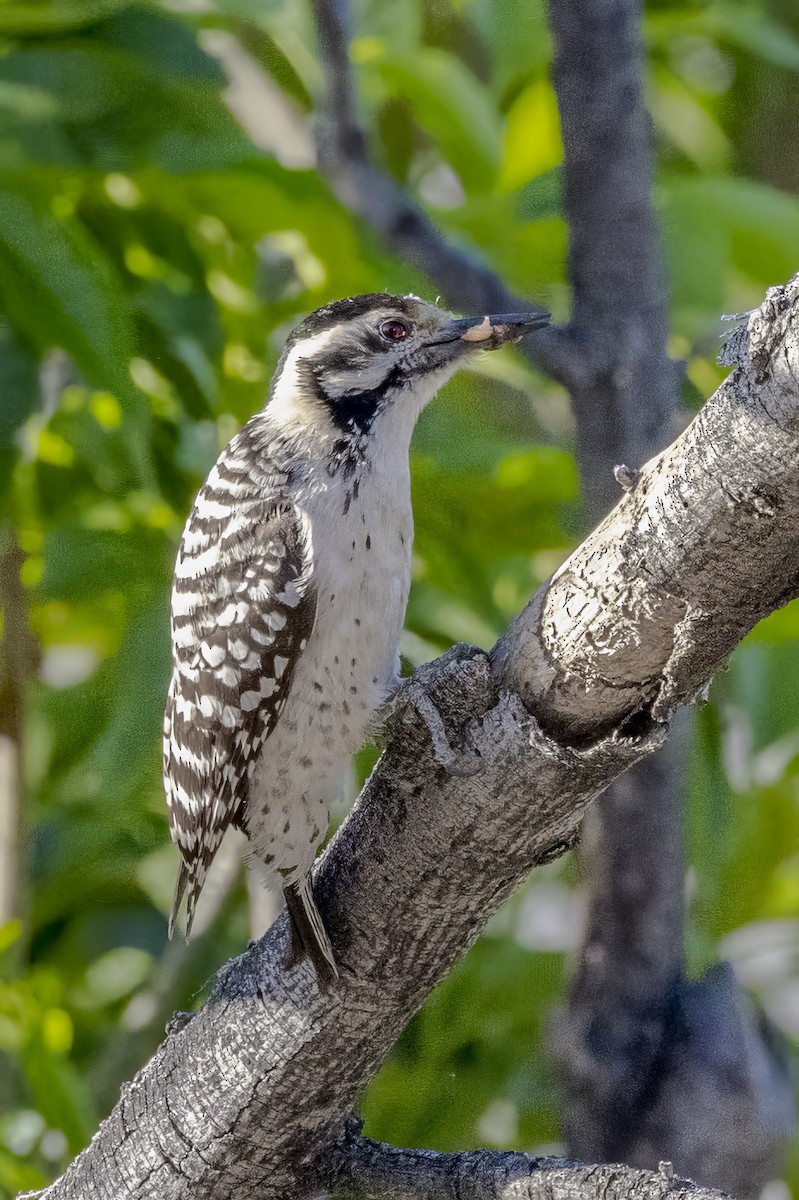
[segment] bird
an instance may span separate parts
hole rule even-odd
[[[399,644],[410,586],[413,531],[408,450],[417,418],[441,386],[480,349],[492,349],[549,323],[548,313],[537,312],[458,318],[417,296],[374,293],[333,301],[309,315],[289,334],[270,384],[267,401],[224,448],[193,503],[179,545],[171,597],[172,672],[164,715],[163,772],[171,837],[182,855],[168,934],[172,938],[186,894],[185,937],[189,938],[199,893],[227,828],[239,828],[266,869],[266,885],[283,891],[290,919],[292,964],[308,956],[324,989],[340,976],[337,958],[313,893],[311,868],[328,828],[330,805],[341,789],[352,756],[366,740],[378,715],[400,686]]]

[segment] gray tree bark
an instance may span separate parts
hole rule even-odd
[[[634,487],[526,607],[490,654],[459,647],[421,672],[419,680],[440,713],[459,762],[447,772],[437,763],[428,730],[412,709],[398,715],[389,730],[387,749],[358,802],[316,869],[316,893],[344,973],[330,995],[320,995],[308,963],[287,972],[288,930],[284,919],[219,973],[202,1012],[176,1023],[152,1060],[123,1091],[119,1103],[88,1147],[43,1197],[158,1197],[163,1200],[313,1197],[328,1186],[331,1156],[348,1154],[348,1122],[359,1095],[430,990],[475,940],[487,921],[535,865],[551,860],[573,842],[587,806],[622,772],[661,746],[678,707],[701,694],[713,673],[758,619],[799,593],[799,277],[771,291],[736,343],[738,366],[684,434],[670,448],[643,468]],[[574,1175],[573,1195],[609,1194],[603,1170]],[[618,1195],[627,1195],[641,1174],[618,1168]]]
[[[586,817],[580,847],[587,924],[566,1014],[557,1024],[556,1049],[565,1077],[564,1134],[569,1152],[580,1159],[618,1160],[651,1167],[662,1157],[671,1158],[681,1172],[744,1197],[755,1196],[778,1171],[784,1147],[795,1127],[795,1106],[780,1048],[738,988],[729,968],[712,969],[700,982],[686,980],[683,939],[684,919],[683,772],[686,730],[612,785]],[[666,443],[673,428],[681,372],[667,357],[668,318],[664,270],[651,195],[652,170],[649,121],[644,98],[644,61],[639,0],[552,0],[549,10],[554,42],[553,77],[561,115],[573,309],[569,327],[591,367],[570,381],[586,510],[604,513],[612,500],[612,464],[638,465]],[[729,1087],[730,1064],[734,1064],[735,1090]]]
[[[555,1049],[565,1078],[564,1134],[569,1152],[583,1159],[654,1165],[661,1156],[672,1158],[680,1170],[745,1196],[755,1195],[775,1172],[783,1146],[795,1127],[795,1106],[784,1085],[783,1055],[737,988],[729,970],[713,971],[696,984],[684,979],[683,737],[681,736],[611,786],[586,817],[581,847],[587,922],[566,1016],[559,1020]],[[681,370],[667,355],[668,317],[664,270],[651,194],[652,163],[650,124],[645,102],[640,0],[551,0],[549,9],[554,45],[553,78],[561,119],[572,310],[569,322],[525,343],[530,362],[567,385],[574,413],[585,511],[595,517],[607,511],[615,495],[614,464],[637,467],[673,437]],[[320,125],[319,160],[341,200],[368,221],[390,249],[426,273],[455,309],[506,309],[520,304],[476,255],[447,243],[420,207],[372,163],[357,109],[357,95],[348,53],[349,6],[345,0],[313,0],[327,84]],[[732,1126],[751,1150],[746,1156],[718,1139],[718,1129]],[[734,1098],[728,1086],[729,1062],[743,1045]]]
[[[394,1148],[357,1136],[342,1141],[329,1156],[327,1173],[330,1189],[353,1200],[406,1200],[409,1196],[430,1200],[575,1200],[588,1194],[630,1200],[717,1200],[720,1194],[675,1177],[669,1163],[662,1162],[657,1172],[633,1171],[615,1166],[586,1166],[566,1160],[486,1150],[451,1154]]]

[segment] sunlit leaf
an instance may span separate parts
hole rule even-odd
[[[5,0],[0,6],[0,33],[7,36],[29,36],[64,32],[92,24],[128,6],[131,0]]]
[[[459,60],[438,50],[427,49],[408,59],[388,57],[375,64],[384,83],[409,101],[418,124],[433,137],[459,176],[478,192],[488,190],[494,181],[499,163],[500,123],[498,114],[490,95]]]
[[[68,349],[90,378],[126,392],[127,388],[123,367],[131,345],[131,329],[121,289],[100,253],[76,224],[59,223],[40,200],[0,184],[0,306],[30,342],[44,349],[57,345]]]

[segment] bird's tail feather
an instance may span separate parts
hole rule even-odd
[[[186,907],[185,938],[188,942],[190,935],[195,913],[196,905],[200,890],[196,878],[186,863],[181,861],[168,928],[168,936],[171,941],[175,933],[182,900],[188,884],[188,891]]]
[[[339,972],[330,940],[321,915],[314,899],[310,873],[301,880],[283,889],[291,924],[292,942],[288,965],[294,965],[307,955],[315,969],[320,986],[323,990],[339,977]]]

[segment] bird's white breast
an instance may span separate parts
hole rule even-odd
[[[287,704],[262,752],[248,800],[248,827],[257,852],[264,857],[273,854],[272,870],[280,870],[283,885],[308,869],[327,828],[330,803],[340,788],[351,757],[364,742],[376,710],[394,687],[399,667],[398,648],[409,591],[413,530],[407,457],[378,470],[362,469],[348,478],[320,479],[302,504],[310,517],[314,564],[313,583],[317,593],[317,615],[313,632],[295,668]],[[286,866],[297,867],[296,875],[286,876]]]

